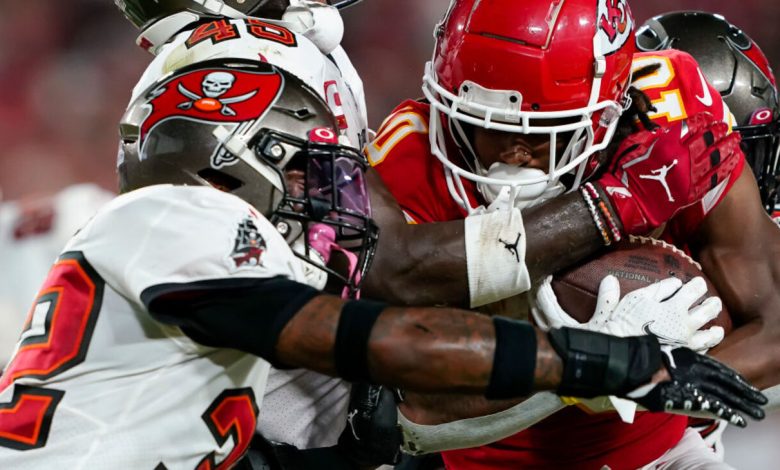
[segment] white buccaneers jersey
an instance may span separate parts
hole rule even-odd
[[[190,339],[179,328],[155,320],[144,306],[141,293],[167,286],[200,281],[281,277],[304,282],[302,265],[272,225],[243,200],[209,187],[164,186],[146,187],[110,201],[67,245],[42,287],[13,358],[0,379],[0,469],[48,469],[54,467],[72,469],[114,468],[129,469],[200,469],[229,468],[246,449],[255,430],[269,368],[267,361],[237,350],[206,347]]]
[[[3,202],[0,206],[0,260],[4,268],[0,270],[0,368],[8,361],[34,298],[53,262],[61,252],[66,243],[94,214],[99,208],[113,198],[113,194],[93,184],[77,184],[53,194]]]
[[[319,94],[328,105],[336,118],[342,135],[346,137],[350,146],[360,149],[366,141],[367,123],[365,100],[362,81],[340,46],[327,57],[307,38],[288,29],[282,23],[264,19],[247,18],[243,19],[216,19],[180,33],[159,49],[156,56],[134,88],[131,103],[161,77],[175,70],[194,63],[212,59],[241,59],[267,62],[295,75]]]
[[[310,371],[300,369],[290,370],[279,370],[271,368],[264,399],[264,404],[259,423],[258,430],[265,438],[275,442],[281,442],[293,445],[300,449],[304,449],[334,446],[346,425],[349,399],[351,387],[348,382]]]

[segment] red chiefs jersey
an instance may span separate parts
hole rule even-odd
[[[656,72],[633,83],[648,95],[657,111],[648,115],[658,124],[667,125],[686,118],[705,110],[728,124],[731,129],[735,120],[715,88],[707,82],[693,57],[684,52],[673,50],[666,50],[649,53],[639,53],[634,56],[632,68],[635,71],[642,67],[655,64],[660,66]],[[690,236],[702,222],[707,213],[722,200],[741,174],[746,161],[742,156],[732,175],[711,191],[698,203],[682,211],[668,223],[662,238],[682,248]]]
[[[613,412],[595,414],[575,406],[570,406],[525,431],[495,443],[477,448],[445,452],[443,456],[448,469],[462,469],[555,468],[600,469],[606,464],[613,470],[638,468],[659,458],[681,440],[688,419],[677,415],[643,412],[637,413],[634,424],[626,424]],[[366,147],[366,155],[412,223],[419,223],[454,220],[465,217],[466,213],[452,198],[448,190],[443,166],[430,151],[428,129],[430,106],[421,102],[405,101],[382,124],[375,140]],[[707,111],[731,124],[732,117],[717,91],[705,81],[694,59],[686,53],[669,50],[635,55],[634,69],[657,63],[661,65],[656,72],[637,81],[635,85],[647,93],[658,111],[649,116],[663,126],[703,111]],[[681,245],[709,212],[724,196],[740,174],[744,165],[743,157],[730,177],[707,195],[703,201],[679,213],[667,226],[667,238]],[[464,181],[473,191],[475,200],[480,199],[476,189],[471,181]],[[450,157],[458,154],[448,148]]]
[[[466,218],[467,212],[451,198],[447,185],[444,167],[430,151],[428,128],[430,109],[429,104],[408,100],[397,107],[382,124],[374,140],[367,145],[364,150],[369,162],[378,172],[387,187],[396,199],[410,222],[417,223],[447,221]],[[473,182],[464,179],[464,185],[474,197],[474,202],[480,198]],[[453,149],[447,148],[448,155],[458,155]]]

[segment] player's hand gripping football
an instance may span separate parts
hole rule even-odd
[[[718,326],[700,329],[708,322],[718,316],[723,306],[718,297],[709,297],[696,307],[695,302],[708,292],[704,278],[697,277],[684,284],[679,279],[672,277],[630,292],[621,299],[619,282],[616,277],[610,275],[601,280],[594,314],[587,323],[580,323],[569,315],[559,304],[551,284],[552,276],[545,279],[536,291],[532,311],[538,325],[549,328],[571,327],[595,331],[621,337],[654,334],[660,343],[676,346],[686,346],[697,351],[704,351],[717,345],[724,338],[724,329]]]
[[[760,405],[767,404],[767,399],[759,390],[748,383],[735,371],[715,360],[686,348],[673,348],[669,346],[662,346],[663,359],[669,378],[660,382],[654,381],[625,395],[650,411],[685,412],[702,412],[716,418],[726,420],[739,427],[745,427],[747,423],[742,413],[757,419],[763,419],[765,414]]]
[[[737,132],[728,134],[728,126],[708,113],[702,112],[668,127],[641,131],[630,136],[621,143],[615,155],[608,164],[606,172],[595,184],[599,186],[610,202],[613,210],[622,224],[624,234],[647,234],[673,217],[678,211],[699,201],[711,190],[727,178],[738,163],[741,152],[739,146],[740,138]]]

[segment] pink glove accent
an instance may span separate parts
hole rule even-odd
[[[331,254],[334,250],[341,253],[347,258],[349,266],[349,272],[347,278],[350,279],[355,275],[355,282],[359,284],[360,278],[360,272],[356,272],[357,268],[358,259],[357,255],[350,251],[343,248],[335,242],[336,238],[336,233],[334,228],[325,224],[312,224],[308,233],[308,238],[309,246],[320,254],[326,265],[330,260]],[[342,298],[348,298],[349,292],[349,288],[345,287],[342,292]],[[360,297],[359,290],[356,294],[356,298]]]

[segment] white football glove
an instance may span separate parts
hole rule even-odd
[[[708,291],[704,278],[696,277],[684,285],[679,279],[672,277],[630,292],[620,299],[620,286],[616,277],[608,275],[601,281],[594,316],[586,323],[580,323],[567,314],[560,306],[551,285],[552,276],[544,280],[537,290],[531,313],[542,328],[557,328],[565,326],[590,330],[623,337],[650,334],[656,335],[661,343],[677,346],[685,346],[698,352],[703,352],[719,343],[724,337],[723,327],[715,326],[701,330],[703,326],[718,315],[723,307],[718,297],[709,297],[696,307],[690,307]]]
[[[698,306],[690,308],[692,304],[708,291],[704,278],[697,277],[683,285],[679,279],[672,277],[630,292],[620,299],[620,286],[616,277],[608,275],[601,281],[594,316],[586,323],[579,323],[562,309],[551,286],[552,276],[548,276],[536,291],[536,296],[531,303],[533,315],[538,325],[544,329],[564,327],[581,328],[623,337],[650,334],[657,336],[660,342],[676,346],[686,346],[701,353],[721,342],[724,336],[724,328],[716,326],[701,330],[704,325],[720,313],[722,306],[719,297],[709,297]],[[596,413],[612,409],[617,411],[623,421],[629,423],[633,422],[637,403],[621,398],[610,396],[587,400],[577,399]]]

